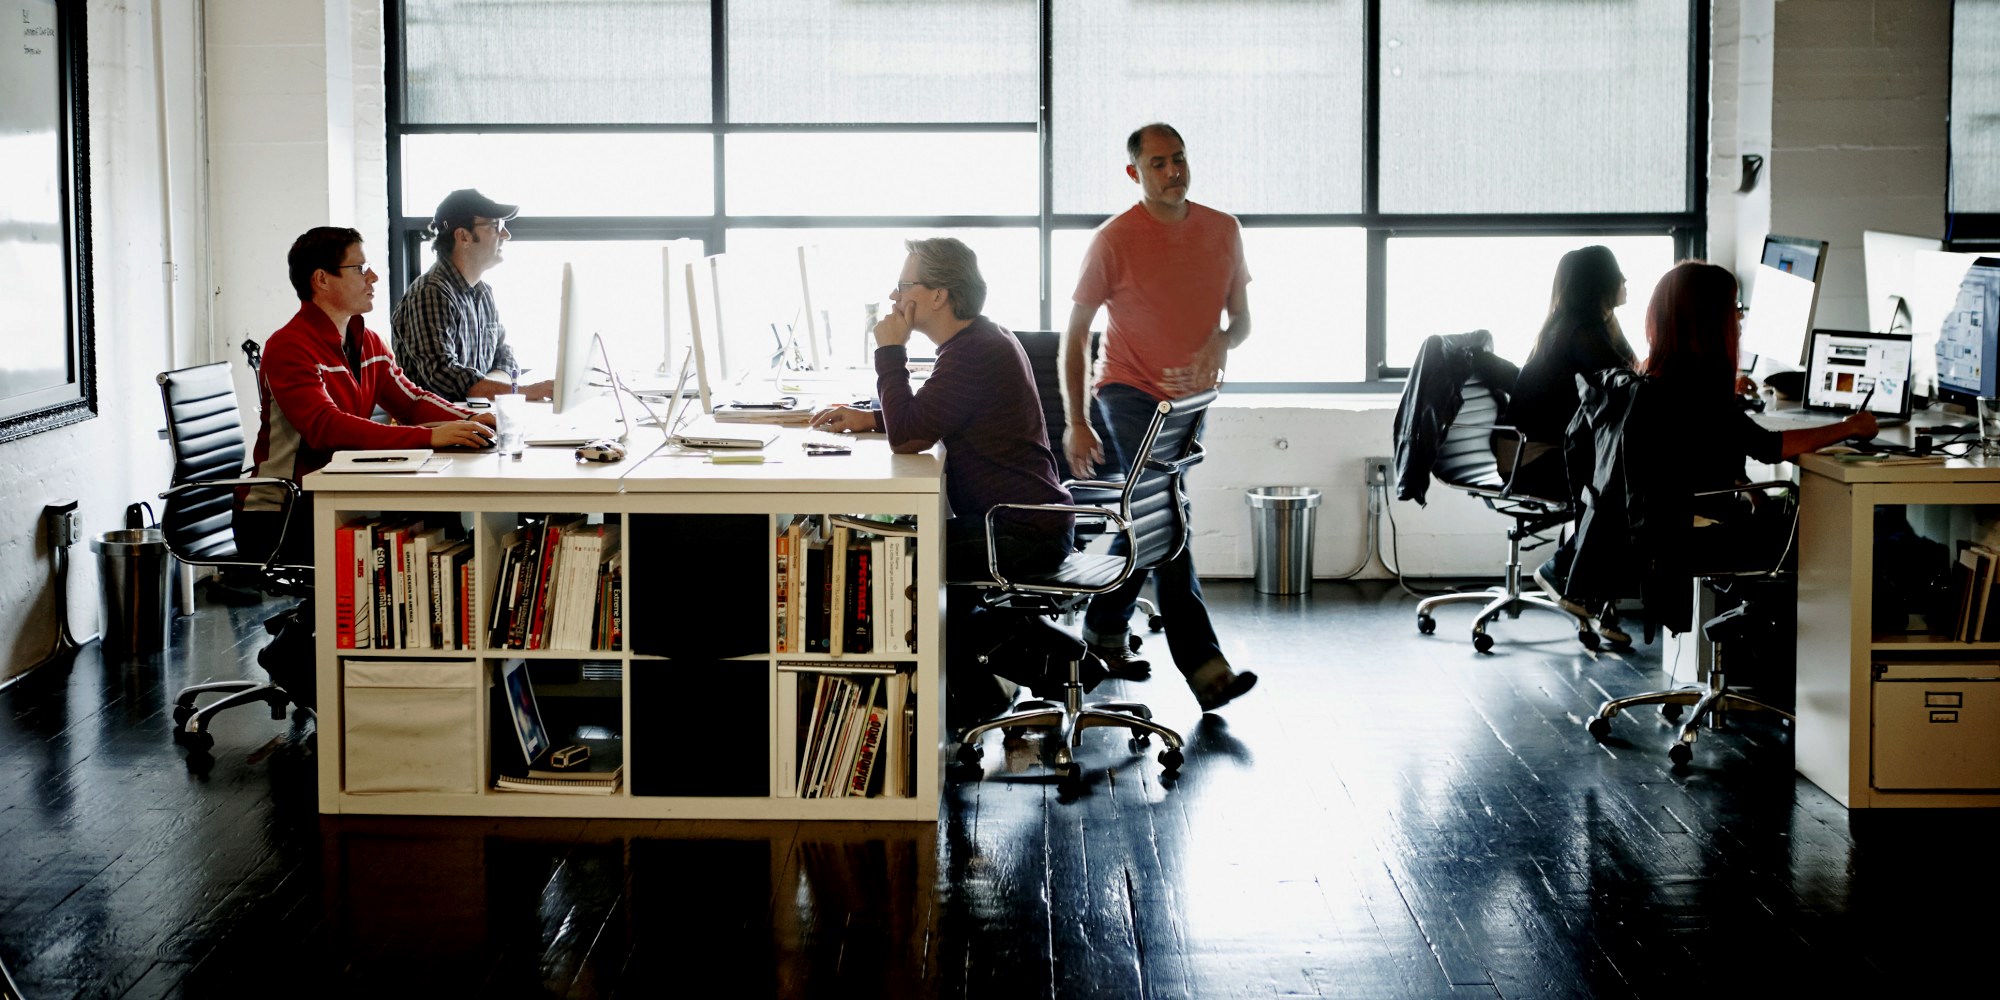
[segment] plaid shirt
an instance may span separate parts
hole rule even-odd
[[[471,386],[495,370],[518,376],[519,369],[505,336],[489,286],[484,281],[470,287],[447,255],[439,255],[434,266],[410,286],[392,314],[395,356],[402,369],[418,386],[451,400],[464,400]]]

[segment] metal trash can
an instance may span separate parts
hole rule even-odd
[[[170,573],[172,561],[163,533],[159,528],[130,528],[102,533],[89,542],[91,550],[97,554],[102,597],[103,655],[116,658],[165,650],[169,628]]]
[[[1246,501],[1252,510],[1252,535],[1255,552],[1254,581],[1257,592],[1273,594],[1300,594],[1309,592],[1312,586],[1312,563],[1315,511],[1321,500],[1321,492],[1311,487],[1271,486],[1246,490]]]

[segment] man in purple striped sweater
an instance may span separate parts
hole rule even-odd
[[[944,442],[947,457],[945,485],[953,516],[946,524],[946,576],[952,580],[988,579],[985,514],[997,503],[1070,504],[1072,498],[1059,482],[1040,402],[1026,355],[1014,335],[981,314],[987,291],[973,252],[958,239],[907,240],[908,255],[890,300],[893,307],[875,328],[879,410],[839,405],[814,415],[813,427],[838,432],[883,431],[897,453],[914,453]],[[1070,551],[1072,516],[1054,512],[1002,512],[994,527],[1002,573],[1044,571],[1060,564]],[[1067,669],[1068,647],[1077,642],[1051,627],[1038,627],[1024,638],[1029,650],[1057,654],[1046,667],[1040,662],[1004,675],[1052,697]],[[948,602],[949,634],[957,651],[988,647],[993,640],[972,612],[977,596],[954,587]],[[936,363],[921,389],[912,390],[906,346],[913,332],[925,335],[936,346]],[[981,711],[990,701],[970,666],[953,671],[952,684],[972,692]],[[970,657],[947,655],[947,666]]]

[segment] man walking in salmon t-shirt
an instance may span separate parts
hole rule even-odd
[[[1066,424],[1062,445],[1071,468],[1080,477],[1128,469],[1159,402],[1212,388],[1219,383],[1227,350],[1243,343],[1250,331],[1246,268],[1238,221],[1234,217],[1187,200],[1190,175],[1183,139],[1171,125],[1153,122],[1129,136],[1127,175],[1141,187],[1141,201],[1099,227],[1083,262],[1062,347]],[[1170,653],[1204,711],[1213,711],[1251,689],[1257,679],[1253,672],[1234,670],[1219,647],[1188,548],[1153,571]],[[1084,639],[1115,676],[1144,677],[1150,666],[1129,650],[1128,621],[1147,575],[1142,573],[1092,601],[1084,619]],[[1099,307],[1108,307],[1109,319],[1103,343],[1104,363],[1092,391],[1086,389],[1086,344]],[[1103,415],[1111,437],[1098,440],[1088,414],[1093,403]],[[1114,540],[1114,552],[1123,553],[1123,537]]]

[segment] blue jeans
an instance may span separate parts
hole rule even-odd
[[[1186,676],[1210,662],[1223,658],[1192,562],[1191,547],[1184,547],[1176,557],[1149,571],[1140,570],[1118,588],[1094,598],[1086,611],[1083,629],[1085,640],[1100,646],[1122,646],[1127,642],[1128,622],[1148,576],[1155,580],[1160,614],[1164,617],[1168,648],[1177,668]],[[1103,442],[1108,465],[1129,474],[1134,456],[1154,416],[1159,400],[1138,389],[1113,383],[1099,390],[1096,401],[1110,431],[1110,440]],[[1121,534],[1112,543],[1111,553],[1122,556],[1128,549]]]

